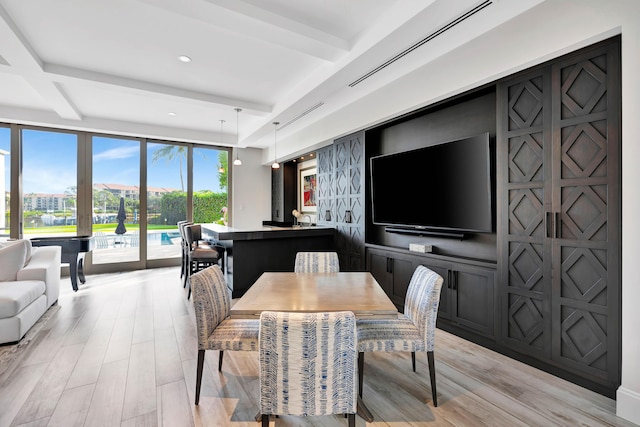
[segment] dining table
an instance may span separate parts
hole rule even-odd
[[[370,272],[307,273],[281,272],[264,272],[240,299],[234,302],[230,312],[232,318],[258,318],[263,311],[310,312],[352,311],[357,319],[390,318],[397,318],[398,310]],[[357,414],[367,422],[372,422],[374,418],[362,400],[358,396]]]

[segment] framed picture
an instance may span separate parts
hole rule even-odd
[[[300,170],[300,190],[301,212],[310,212],[315,213],[317,210],[317,197],[316,193],[317,185],[317,176],[316,167]]]

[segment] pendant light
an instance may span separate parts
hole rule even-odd
[[[271,169],[279,169],[280,165],[277,160],[277,127],[279,124],[279,122],[273,122],[274,128],[274,162],[271,167],[273,168]]]
[[[239,143],[239,112],[243,110],[239,108],[235,108],[236,113],[237,117],[236,126],[236,132]],[[237,146],[236,149],[236,158],[233,163],[234,165],[238,166],[242,165],[242,161],[239,159],[238,154],[239,150],[239,146]]]
[[[225,121],[226,120],[220,120],[220,143],[222,146],[223,142],[223,125]],[[221,163],[218,171],[221,173],[223,173],[225,172],[224,168],[222,164]]]

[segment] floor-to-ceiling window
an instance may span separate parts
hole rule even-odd
[[[58,132],[26,128],[21,130],[22,164],[22,187],[23,233],[25,238],[62,235],[77,235],[78,206],[77,191],[77,163],[78,137],[76,133]]]
[[[163,259],[173,257],[177,258],[181,256],[180,237],[176,222],[187,219],[187,198],[188,170],[187,165],[189,150],[187,145],[153,142],[147,142],[147,259]]]
[[[92,136],[92,177],[93,211],[92,230],[95,242],[92,260],[93,264],[116,263],[138,261],[140,257],[140,168],[141,149],[139,140],[99,136]]]
[[[0,212],[0,240],[62,235],[93,235],[94,249],[85,262],[88,271],[109,271],[178,264],[181,252],[176,222],[185,218],[198,222],[222,222],[226,221],[228,149],[167,141],[152,141],[141,138],[132,138],[0,123],[0,189],[4,189],[4,198]]]
[[[227,195],[228,165],[228,152],[223,150],[219,150],[212,148],[199,147],[193,149],[193,218],[195,223],[207,223],[216,222],[222,224],[226,224],[228,215],[228,199]]]
[[[11,195],[11,132],[9,127],[0,127],[0,189],[2,192],[2,200],[0,203],[0,241],[4,241],[8,239],[10,235],[11,219],[10,199]]]

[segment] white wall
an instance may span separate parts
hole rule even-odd
[[[617,396],[617,411],[620,416],[640,424],[640,312],[640,240],[640,169],[636,164],[640,156],[640,24],[640,0],[546,0],[541,4],[468,44],[401,78],[328,117],[298,132],[290,138],[302,141],[319,143],[339,137],[478,86],[618,34],[622,34],[622,187],[623,197],[622,226],[623,230],[622,253],[622,383]],[[401,66],[400,61],[393,66]]]
[[[230,225],[236,228],[247,229],[254,229],[262,226],[262,220],[271,220],[271,166],[264,166],[261,162],[262,150],[248,148],[238,150],[239,157],[242,161],[242,165],[236,166],[229,162],[233,173],[231,195],[232,199],[231,203],[232,207],[230,219]],[[235,150],[232,155],[235,160]]]

